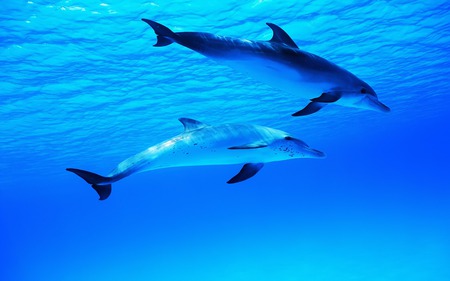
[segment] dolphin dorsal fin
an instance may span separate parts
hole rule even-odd
[[[273,31],[273,35],[271,40],[268,41],[271,42],[282,43],[288,45],[289,47],[298,49],[298,47],[296,44],[284,30],[278,26],[272,23],[266,23],[272,30]]]
[[[179,120],[183,125],[185,129],[185,132],[195,130],[208,126],[208,125],[199,121],[193,119],[187,118],[179,118]]]

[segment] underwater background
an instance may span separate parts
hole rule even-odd
[[[450,96],[450,1],[293,1],[234,0],[210,1],[23,1],[3,0],[0,18],[0,280],[182,280],[186,281],[245,280],[321,281],[376,280],[440,281],[450,280]],[[296,118],[289,116],[306,105],[296,97],[266,86],[179,45],[155,48],[156,35],[140,18],[154,19],[175,31],[199,31],[254,40],[270,40],[272,32],[264,23],[273,22],[282,27],[303,50],[319,55],[347,69],[370,84],[392,111],[388,114],[330,105],[314,115]],[[326,159],[301,159],[267,164],[255,177],[236,185],[227,185],[226,181],[239,171],[241,165],[173,168],[137,174],[116,183],[109,200],[99,201],[93,188],[64,168],[75,167],[106,175],[122,160],[183,131],[178,117],[193,118],[209,124],[238,123],[258,124],[284,130],[327,154]]]

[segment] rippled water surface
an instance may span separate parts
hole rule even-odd
[[[0,15],[0,156],[0,280],[385,280],[450,281],[450,165],[448,161],[450,137],[449,83],[450,71],[450,5],[448,1],[199,1],[19,1],[5,0]],[[302,108],[305,101],[259,82],[177,44],[155,49],[156,35],[140,18],[149,18],[168,26],[175,32],[197,31],[256,40],[270,40],[272,33],[266,22],[276,23],[290,35],[301,49],[321,56],[351,71],[371,85],[381,101],[393,110],[387,114],[330,105],[314,115],[294,118],[290,115]],[[154,171],[133,176],[115,184],[111,198],[100,202],[92,189],[80,179],[65,171],[65,167],[77,167],[106,174],[125,158],[183,131],[178,117],[190,117],[210,124],[247,123],[264,125],[287,131],[328,154],[326,159],[303,159],[267,164],[256,177],[237,185],[230,186],[225,183],[241,166],[188,167]]]

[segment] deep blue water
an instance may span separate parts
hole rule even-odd
[[[321,281],[376,280],[441,281],[450,280],[450,118],[449,99],[450,55],[450,3],[446,1],[209,1],[91,1],[19,1],[5,0],[0,13],[0,261],[0,280],[182,280],[186,281],[239,280],[296,280]],[[141,17],[157,20],[177,31],[201,31],[256,40],[269,40],[272,34],[265,22],[273,22],[284,28],[301,48],[330,60],[358,75],[376,90],[380,99],[393,110],[389,114],[332,106],[310,116],[294,118],[289,115],[302,107],[296,97],[269,87],[178,45],[154,49],[155,35]],[[136,174],[115,184],[110,199],[100,201],[92,188],[64,168],[75,166],[105,175],[125,158],[183,131],[178,117],[191,117],[210,124],[237,123],[259,124],[287,131],[328,154],[327,159],[302,159],[267,164],[255,177],[236,185],[228,186],[225,182],[240,169],[240,165],[175,168]]]

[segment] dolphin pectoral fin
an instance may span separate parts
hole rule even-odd
[[[255,142],[253,143],[242,145],[230,147],[228,149],[232,150],[243,149],[254,149],[263,148],[268,146],[268,144],[263,142]]]
[[[266,23],[272,30],[273,31],[273,35],[270,41],[269,39],[269,43],[270,42],[282,43],[288,45],[289,47],[298,49],[298,47],[296,44],[284,30],[278,26],[272,23]]]
[[[104,200],[108,198],[111,193],[112,188],[110,183],[109,185],[109,182],[113,181],[111,177],[106,177],[87,171],[79,169],[71,168],[67,168],[66,170],[74,173],[83,179],[92,186],[99,196],[99,200]]]
[[[328,92],[329,93],[322,93],[319,97],[311,99],[312,102],[332,103],[337,101],[341,98],[339,94],[336,94]]]
[[[170,45],[171,43],[175,42],[178,37],[179,39],[179,36],[175,33],[165,26],[154,21],[147,19],[141,19],[148,24],[152,27],[154,31],[157,36],[157,43],[152,46],[158,47]]]
[[[264,165],[264,163],[246,163],[242,168],[239,173],[229,180],[227,183],[231,184],[240,182],[248,179],[254,176]]]
[[[304,116],[312,114],[318,111],[327,105],[327,103],[317,102],[312,101],[304,108],[297,112],[291,115],[294,116]]]
[[[319,97],[311,99],[311,101],[306,107],[299,111],[291,115],[294,116],[303,116],[312,114],[318,111],[324,107],[329,103],[332,103],[337,101],[341,98],[340,94],[332,92],[324,92]]]

